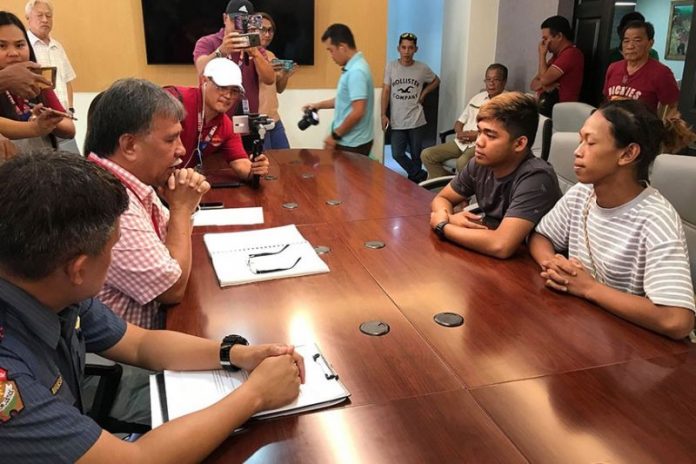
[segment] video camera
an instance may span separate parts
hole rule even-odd
[[[252,162],[263,153],[263,149],[264,139],[267,132],[275,128],[275,122],[265,114],[257,114],[253,113],[248,115],[233,116],[233,131],[238,134],[243,135],[249,135],[252,140],[252,150],[251,157]],[[260,175],[254,175],[251,184],[253,188],[258,188],[260,184]]]

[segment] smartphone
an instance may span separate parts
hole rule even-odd
[[[285,60],[276,58],[271,61],[273,65],[277,64],[281,65],[284,70],[289,72],[290,71],[291,71],[294,65],[294,61],[290,60]]]
[[[57,67],[42,67],[38,68],[32,68],[32,71],[39,74],[47,80],[51,82],[51,85],[49,86],[45,84],[38,84],[39,88],[43,90],[48,88],[55,89],[57,71]]]
[[[47,112],[58,115],[62,116],[62,117],[77,121],[77,119],[72,113],[59,111],[49,107],[44,106],[39,110],[42,112]],[[33,103],[28,103],[28,105],[32,108],[37,105]]]
[[[221,202],[200,202],[199,206],[201,210],[216,209],[220,209],[224,208],[224,204]]]
[[[245,43],[242,44],[242,47],[245,48],[257,47],[261,45],[261,39],[259,33],[244,33],[237,36],[246,39]]]

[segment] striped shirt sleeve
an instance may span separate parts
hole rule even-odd
[[[541,220],[536,227],[535,231],[544,236],[551,241],[554,248],[557,252],[564,252],[568,250],[569,244],[571,214],[575,213],[575,206],[578,202],[577,194],[578,184],[569,189],[566,193],[555,205]]]
[[[665,200],[668,207],[649,206],[656,209],[653,219],[646,228],[647,240],[647,246],[645,262],[644,288],[646,296],[656,305],[679,307],[689,309],[696,312],[696,306],[694,302],[694,291],[691,277],[687,244],[681,221],[677,213]]]

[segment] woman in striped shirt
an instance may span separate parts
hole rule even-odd
[[[625,100],[608,103],[588,118],[580,132],[580,143],[575,152],[574,170],[579,180],[538,224],[529,242],[530,252],[542,269],[541,274],[550,288],[586,299],[616,315],[641,326],[675,339],[685,338],[693,329],[695,306],[686,240],[679,215],[670,203],[648,183],[649,168],[660,151],[674,151],[693,140],[694,135],[677,116],[664,123],[641,102]]]

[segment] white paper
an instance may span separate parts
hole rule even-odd
[[[203,409],[219,401],[243,383],[249,377],[245,371],[233,372],[217,370],[195,372],[165,371],[164,376],[169,420]],[[315,344],[297,346],[296,350],[304,357],[306,373],[305,384],[300,386],[300,393],[296,400],[282,408],[260,412],[253,417],[260,418],[277,417],[333,405],[345,400],[350,394],[338,379],[325,379],[326,367],[322,366],[321,361],[315,361],[314,356],[321,353]],[[162,424],[161,408],[156,380],[153,374],[150,379],[150,390],[153,428]]]
[[[294,225],[232,233],[213,233],[204,235],[204,240],[219,282],[222,287],[253,282],[330,272],[328,266],[317,254],[311,244],[305,240]],[[275,252],[279,253],[263,256],[253,256]],[[258,272],[272,270],[274,272]]]
[[[193,227],[204,226],[246,225],[263,224],[264,220],[263,211],[261,207],[250,207],[246,208],[234,208],[218,209],[200,210],[195,213],[193,217]]]

